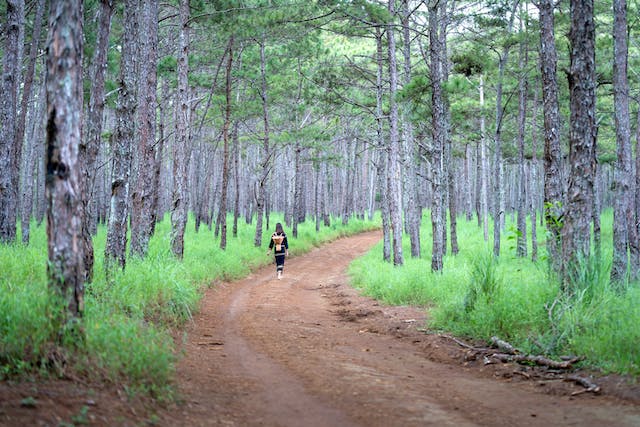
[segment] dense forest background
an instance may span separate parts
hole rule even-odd
[[[223,251],[241,223],[251,224],[253,244],[259,247],[277,212],[296,238],[299,225],[310,219],[318,230],[335,222],[370,219],[380,210],[384,238],[380,258],[399,268],[407,259],[430,255],[432,272],[444,271],[443,255],[464,249],[465,241],[458,238],[458,220],[475,223],[495,256],[502,256],[504,232],[516,239],[515,255],[544,261],[564,293],[572,294],[588,260],[611,265],[609,284],[621,294],[637,278],[640,265],[640,158],[631,141],[640,142],[638,4],[625,2],[492,0],[488,1],[224,1],[90,0],[73,4],[57,0],[2,1],[2,84],[0,108],[0,239],[4,245],[29,244],[31,227],[46,220],[49,252],[48,279],[52,287],[62,289],[71,318],[82,312],[84,287],[94,279],[94,235],[100,226],[105,225],[104,272],[114,278],[130,259],[145,259],[157,223],[170,216],[170,250],[178,260],[184,257],[187,219],[214,232]],[[602,251],[601,212],[613,210],[612,230]],[[426,213],[431,221],[430,242],[420,237]],[[410,253],[403,252],[403,238],[410,240]],[[506,228],[510,216],[515,228]]]

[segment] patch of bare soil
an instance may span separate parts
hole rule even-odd
[[[425,310],[415,308],[385,306],[363,296],[349,286],[345,271],[349,262],[369,249],[381,237],[375,232],[339,240],[305,255],[287,260],[283,280],[276,279],[274,267],[262,269],[241,281],[220,284],[206,293],[200,311],[188,328],[177,373],[180,401],[166,409],[140,401],[130,401],[108,390],[99,390],[71,382],[57,382],[53,389],[39,383],[29,385],[0,383],[0,425],[57,425],[56,419],[68,421],[86,405],[93,425],[142,425],[154,423],[165,426],[476,426],[640,426],[640,389],[623,378],[601,377],[593,379],[603,389],[600,394],[586,393],[571,395],[584,389],[575,383],[562,381],[560,375],[552,370],[509,363],[486,364],[482,357],[445,336],[425,333]],[[43,403],[25,408],[19,402],[28,395]]]

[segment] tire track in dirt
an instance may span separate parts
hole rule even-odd
[[[487,377],[487,373],[464,367],[454,358],[459,350],[436,337],[428,337],[415,329],[423,327],[425,311],[406,307],[386,307],[360,295],[347,285],[345,270],[349,262],[369,249],[381,237],[375,232],[338,240],[306,255],[286,260],[284,279],[275,280],[275,267],[265,268],[238,282],[220,284],[206,293],[200,311],[188,329],[184,342],[184,355],[178,366],[179,387],[184,401],[161,416],[167,425],[310,426],[528,426],[599,425],[640,426],[640,408],[599,396],[584,395],[577,398],[543,393],[539,384],[508,382]]]

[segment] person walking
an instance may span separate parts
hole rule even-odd
[[[274,232],[271,237],[268,254],[273,250],[276,266],[277,278],[281,280],[283,273],[285,258],[289,255],[288,250],[288,242],[286,234],[285,234],[281,223],[277,223]]]

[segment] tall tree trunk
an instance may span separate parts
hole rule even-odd
[[[265,206],[267,202],[267,181],[271,162],[269,148],[269,126],[268,103],[267,91],[266,68],[265,47],[266,41],[264,35],[260,44],[261,90],[262,107],[263,112],[264,136],[262,150],[262,168],[258,182],[256,206],[256,211],[257,217],[256,228],[254,244],[257,248],[261,246],[263,227],[263,216],[266,210]]]
[[[455,175],[455,164],[452,153],[452,142],[450,136],[450,130],[451,116],[448,97],[445,91],[442,91],[445,123],[444,122],[445,135],[444,142],[445,146],[444,157],[446,160],[443,164],[443,176],[446,176],[447,182],[450,229],[451,251],[452,255],[457,255],[459,251],[459,246],[457,236],[457,217],[458,213],[456,176]],[[445,0],[439,0],[440,14],[439,22],[440,26],[440,48],[441,52],[442,82],[443,84],[447,82],[449,77],[449,63],[447,57],[447,35],[449,19],[447,8],[448,2]],[[446,222],[446,210],[443,214]],[[445,242],[446,240],[446,230],[445,232]],[[446,244],[444,250],[446,253]]]
[[[626,279],[629,266],[628,252],[631,241],[637,240],[632,188],[633,182],[633,171],[629,104],[629,88],[627,72],[628,53],[627,38],[627,5],[626,0],[613,0],[614,13],[613,32],[614,45],[613,60],[613,84],[616,140],[617,144],[617,160],[615,164],[614,179],[614,194],[613,247],[613,259],[611,271],[611,280],[615,283],[620,283]],[[638,271],[632,271],[634,277]]]
[[[17,146],[16,127],[18,94],[20,83],[23,44],[24,40],[24,0],[7,0],[6,28],[4,36],[5,43],[3,51],[3,69],[0,96],[0,162],[3,166],[3,173],[0,173],[0,243],[13,243],[16,239],[16,229],[18,205],[18,176],[19,163],[15,163],[23,147]]]
[[[480,129],[481,133],[480,140],[480,156],[479,160],[480,184],[480,209],[482,216],[483,231],[484,241],[488,243],[489,239],[488,223],[489,219],[489,200],[488,196],[489,180],[489,162],[487,150],[486,125],[484,114],[484,78],[481,74],[480,79],[479,88],[480,110]]]
[[[189,144],[188,127],[190,119],[188,73],[190,68],[188,59],[190,36],[189,22],[190,14],[190,0],[180,0],[179,14],[180,18],[180,27],[178,61],[178,112],[176,122],[176,136],[173,151],[173,176],[174,180],[171,213],[172,230],[171,235],[171,246],[173,254],[179,259],[183,259],[184,249],[184,235],[187,221],[188,201],[187,177],[188,169],[187,145]]]
[[[132,149],[135,139],[136,95],[136,41],[138,28],[137,11],[137,0],[127,0],[124,6],[124,32],[123,36],[119,83],[119,92],[116,110],[116,126],[112,140],[113,160],[110,210],[105,251],[105,271],[108,275],[116,263],[124,270],[126,262],[127,223],[129,215],[129,193],[132,156]]]
[[[410,106],[408,102],[403,102],[401,106],[402,110],[401,118],[402,124],[402,134],[404,142],[404,167],[406,187],[406,219],[411,248],[411,257],[420,259],[421,251],[420,231],[421,209],[418,201],[417,174],[417,165],[415,151],[417,147],[414,140],[414,130],[410,118]],[[409,0],[402,0],[403,57],[404,61],[403,85],[408,86],[411,81],[411,44],[410,23],[411,11],[409,5]]]
[[[390,213],[389,208],[387,178],[388,170],[387,166],[388,162],[388,157],[384,148],[383,109],[383,48],[381,27],[376,26],[376,52],[377,64],[376,87],[376,116],[378,152],[378,162],[377,166],[378,184],[380,195],[380,203],[382,220],[383,238],[383,260],[388,263],[391,259],[391,242]]]
[[[630,238],[630,256],[631,270],[635,276],[640,274],[640,102],[638,102],[638,109],[636,119],[636,147],[635,170],[635,190],[634,197],[635,201],[634,206],[634,222],[630,225],[635,228],[634,238]]]
[[[154,193],[158,191],[154,186],[155,182],[156,127],[157,81],[158,11],[158,0],[146,0],[141,2],[142,14],[140,21],[145,30],[140,32],[141,50],[139,57],[141,58],[140,71],[139,117],[138,145],[137,149],[138,155],[137,179],[132,198],[131,233],[131,253],[140,257],[145,257],[148,251],[149,241],[152,235],[153,225],[156,221],[156,212],[153,208]]]
[[[571,27],[570,31],[571,53],[571,64],[568,76],[570,93],[570,121],[569,154],[570,170],[567,203],[562,231],[563,253],[562,259],[564,268],[563,275],[563,290],[567,290],[578,271],[580,261],[590,256],[590,220],[592,216],[594,201],[594,181],[596,172],[595,149],[596,134],[595,111],[596,94],[595,89],[595,32],[593,0],[571,0]]]
[[[429,4],[429,51],[430,55],[429,72],[432,84],[432,146],[431,153],[433,198],[431,210],[432,230],[432,258],[431,267],[432,271],[442,271],[444,248],[443,235],[445,231],[443,220],[443,197],[444,191],[443,180],[443,152],[446,137],[444,101],[442,91],[442,59],[441,40],[439,35],[438,16],[438,3],[432,0]]]
[[[91,84],[89,104],[86,120],[86,128],[84,141],[80,145],[79,155],[81,159],[82,177],[81,185],[83,186],[82,196],[83,218],[83,224],[82,243],[84,247],[84,260],[88,276],[87,281],[92,282],[94,258],[92,235],[97,220],[94,206],[97,159],[101,143],[103,116],[105,101],[104,97],[105,79],[107,64],[107,53],[113,10],[113,0],[102,0],[100,4],[97,39],[93,59],[93,66],[91,70]]]
[[[294,146],[294,192],[293,201],[292,230],[293,237],[298,237],[298,224],[301,214],[302,196],[303,198],[302,189],[302,185],[301,156],[302,147],[298,139]]]
[[[47,120],[46,181],[48,260],[47,274],[49,286],[62,296],[67,306],[66,321],[82,315],[83,307],[85,268],[82,251],[77,250],[76,246],[82,235],[81,167],[79,163],[78,150],[82,134],[83,75],[82,68],[83,40],[82,27],[83,17],[82,2],[71,2],[64,0],[50,0],[49,33],[46,50],[47,54]]]
[[[395,29],[393,18],[387,25],[389,69],[390,84],[389,91],[389,121],[390,127],[389,152],[388,179],[391,225],[393,233],[393,261],[396,266],[404,264],[402,249],[402,235],[403,231],[402,222],[402,214],[401,210],[402,204],[401,183],[399,165],[399,159],[400,145],[398,127],[398,107],[395,99],[397,92],[397,75]],[[395,18],[395,9],[394,0],[389,0],[388,7],[391,16]]]
[[[155,230],[155,226],[157,222],[162,220],[166,211],[164,209],[160,204],[161,196],[160,187],[161,189],[161,182],[165,141],[165,133],[166,109],[164,106],[164,102],[168,97],[168,83],[166,79],[163,79],[161,86],[161,98],[163,102],[160,102],[158,106],[160,119],[158,126],[158,138],[155,155],[153,170],[153,184],[154,192],[151,197],[151,209],[155,214],[156,222],[151,224],[151,233],[153,234]]]
[[[240,215],[240,180],[241,182],[240,173],[240,144],[238,130],[239,122],[234,120],[232,135],[234,158],[234,190],[235,194],[234,205],[234,217],[232,234],[235,239],[238,235],[238,219]]]
[[[564,205],[562,167],[562,154],[560,144],[560,123],[557,76],[557,55],[555,41],[554,16],[555,0],[540,0],[537,4],[539,9],[540,21],[540,63],[542,82],[544,125],[544,216],[549,236],[547,240],[547,249],[551,267],[556,271],[560,272],[562,245],[561,234]]]
[[[223,156],[222,179],[221,195],[219,211],[219,219],[221,226],[220,248],[225,251],[227,242],[227,222],[226,218],[229,175],[229,130],[231,118],[231,101],[232,79],[233,49],[234,37],[232,33],[230,37],[228,47],[228,58],[226,70],[226,74],[225,97],[226,101],[225,110],[225,118],[223,126]]]
[[[42,131],[44,116],[46,112],[46,88],[44,82],[44,78],[46,71],[43,66],[43,76],[37,97],[37,101],[32,108],[32,115],[30,116],[29,133],[26,139],[26,157],[23,163],[24,167],[22,197],[22,211],[21,215],[23,244],[28,244],[30,237],[30,220],[34,211],[34,200],[39,196],[39,183],[41,181],[41,164],[44,163],[44,146],[46,142]],[[42,203],[38,200],[38,206]]]
[[[494,239],[493,252],[495,256],[500,256],[500,248],[501,230],[503,222],[503,198],[504,194],[503,175],[502,142],[502,131],[504,111],[502,100],[505,69],[508,61],[510,45],[505,44],[499,57],[498,66],[498,73],[496,85],[496,106],[495,129],[494,140],[495,144],[494,149],[494,195]],[[519,0],[514,0],[509,19],[507,30],[508,35],[512,35],[513,23],[519,4]]]
[[[35,67],[36,63],[41,31],[43,27],[42,23],[45,5],[45,0],[37,0],[29,55],[22,96],[22,104],[16,127],[16,147],[20,147],[25,139],[26,118],[28,109],[32,112],[32,116],[37,116],[37,104],[29,108],[32,99],[33,85],[35,77]],[[31,194],[32,190],[34,142],[32,139],[26,142],[24,149],[26,156],[24,163],[24,176],[22,197],[21,218],[22,242],[28,245],[30,237],[30,225],[31,211],[33,198]]]
[[[518,172],[517,211],[517,246],[516,255],[519,257],[527,257],[527,203],[525,165],[525,133],[528,85],[527,83],[528,49],[527,33],[525,32],[525,38],[520,42],[519,63],[519,73],[520,73],[518,93]],[[528,29],[523,28],[522,17],[520,23],[520,31],[528,31]]]
[[[537,262],[538,256],[537,227],[537,212],[539,196],[538,195],[538,158],[537,153],[538,147],[537,124],[538,100],[538,91],[534,89],[533,109],[532,113],[531,126],[532,152],[532,158],[530,187],[531,187],[530,195],[531,229],[531,235],[532,251],[531,258],[533,262]]]
[[[473,197],[471,173],[472,169],[472,149],[470,143],[466,143],[465,146],[464,169],[464,195],[465,217],[467,221],[471,221],[473,218]]]

